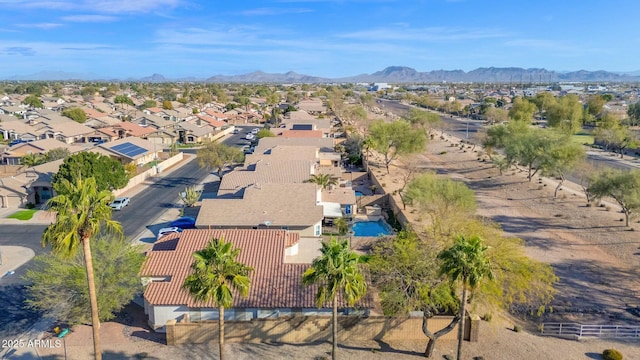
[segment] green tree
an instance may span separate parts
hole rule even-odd
[[[336,359],[337,345],[338,292],[342,294],[347,306],[354,306],[356,302],[366,294],[367,286],[362,270],[359,265],[367,262],[369,258],[350,251],[348,240],[339,240],[331,238],[330,242],[323,242],[320,256],[314,259],[310,267],[303,273],[302,282],[305,286],[318,285],[318,290],[316,294],[316,305],[320,308],[328,301],[332,301],[332,359]]]
[[[114,101],[114,103],[119,104],[123,104],[127,105],[134,106],[132,99],[125,95],[116,95]]]
[[[233,306],[234,298],[232,290],[237,291],[240,295],[245,297],[248,295],[251,283],[249,275],[254,269],[236,261],[241,249],[233,248],[232,242],[226,242],[222,239],[212,239],[203,250],[197,251],[193,254],[194,261],[191,266],[191,272],[185,279],[183,287],[195,300],[201,303],[201,307],[218,307],[219,335],[219,352],[221,360],[225,360],[224,349],[224,323],[225,309]]]
[[[509,116],[512,120],[525,123],[530,124],[536,111],[536,105],[525,99],[516,97],[513,102],[512,107],[509,112]]]
[[[243,155],[242,151],[234,147],[232,147],[216,142],[206,142],[197,152],[197,157],[201,167],[212,168],[217,169],[219,177],[222,177],[222,169],[226,166],[233,163],[241,161],[243,159]]]
[[[538,109],[538,113],[541,118],[542,114],[555,104],[556,98],[549,92],[545,91],[537,94],[531,101],[535,103]]]
[[[486,111],[485,116],[487,121],[491,124],[501,123],[506,122],[509,120],[509,115],[507,110],[501,108],[491,107]]]
[[[42,242],[43,246],[49,245],[54,253],[69,257],[74,256],[80,245],[83,251],[91,313],[95,359],[102,359],[102,353],[99,330],[100,326],[99,314],[90,241],[94,235],[99,234],[103,227],[108,231],[122,237],[122,226],[117,222],[110,219],[112,210],[109,204],[114,198],[110,190],[100,190],[93,177],[83,178],[79,176],[71,182],[63,178],[58,181],[56,192],[60,194],[48,200],[46,204],[49,210],[56,213],[56,221],[45,229]]]
[[[561,188],[566,178],[567,172],[574,169],[586,158],[586,154],[582,146],[573,142],[566,136],[561,136],[553,140],[552,138],[553,144],[541,164],[541,173],[543,176],[547,176],[555,178],[559,180],[554,192],[554,197],[557,197],[558,190]]]
[[[28,105],[29,107],[34,108],[44,108],[43,103],[39,96],[35,95],[28,95],[22,102],[22,104]]]
[[[326,189],[333,185],[337,184],[338,180],[337,178],[330,175],[330,174],[321,173],[319,174],[312,174],[311,177],[305,182],[314,183],[322,187],[322,189]]]
[[[602,111],[606,102],[604,98],[600,95],[593,95],[588,98],[587,103],[587,110],[590,115],[594,116],[598,116]]]
[[[44,155],[37,153],[28,153],[26,154],[20,158],[20,163],[26,167],[31,167],[39,165],[44,163],[47,162],[46,158]]]
[[[426,143],[426,136],[423,130],[419,129],[413,129],[408,121],[396,121],[389,123],[380,120],[372,123],[369,128],[369,134],[370,144],[373,149],[384,156],[384,160],[388,175],[389,173],[389,166],[391,162],[399,156],[413,154],[424,150]]]
[[[472,190],[467,187],[464,183],[452,180],[448,178],[442,178],[432,173],[425,173],[410,181],[405,190],[403,197],[407,203],[414,205],[430,216],[433,229],[442,233],[449,233],[455,229],[457,222],[467,217],[473,216],[477,206],[475,196]],[[454,221],[453,213],[458,216],[458,221]]]
[[[583,106],[580,102],[579,98],[576,95],[570,94],[559,99],[547,112],[547,122],[550,127],[557,128],[568,134],[574,134],[580,130],[582,126],[583,114]]]
[[[79,152],[66,158],[59,168],[57,173],[53,175],[52,185],[57,193],[62,193],[63,189],[60,184],[63,178],[75,184],[81,178],[94,177],[98,191],[107,190],[111,191],[122,188],[127,185],[129,179],[123,165],[117,160],[107,156],[92,152]]]
[[[411,107],[404,117],[408,122],[414,126],[422,128],[427,133],[432,129],[442,123],[442,120],[439,114],[433,112],[421,110],[416,108]]]
[[[29,306],[38,310],[53,314],[57,320],[72,324],[91,323],[91,316],[86,271],[83,256],[79,251],[73,257],[65,257],[52,253],[36,256],[34,260],[34,265],[27,271],[25,279],[29,284],[27,288],[29,296],[27,302]],[[100,321],[107,321],[113,318],[115,313],[120,310],[133,299],[135,295],[141,292],[142,288],[138,275],[145,257],[139,248],[126,241],[121,241],[98,236],[93,242],[91,249],[95,273],[100,275],[96,277],[95,282]]]
[[[173,110],[173,105],[171,101],[169,100],[164,100],[162,103],[162,108],[165,110]]]
[[[454,245],[449,248],[444,250],[437,256],[442,262],[440,268],[440,275],[446,275],[453,283],[460,282],[462,286],[462,293],[458,318],[459,316],[457,359],[461,360],[461,353],[463,338],[464,322],[467,299],[467,291],[473,292],[484,279],[493,279],[493,274],[490,262],[486,255],[487,248],[479,237],[473,236],[468,238],[464,236],[458,236],[455,240]]]
[[[79,123],[83,123],[87,120],[87,116],[84,110],[80,108],[74,107],[66,109],[62,112],[62,115],[67,117]]]
[[[347,233],[349,229],[349,225],[346,219],[342,217],[334,219],[334,224],[337,228],[339,234],[343,236]]]
[[[151,100],[145,100],[143,104],[140,107],[141,110],[150,108],[157,107],[157,101],[155,100],[149,99]]]
[[[616,117],[608,113],[604,113],[601,118],[598,126],[594,132],[596,142],[604,144],[605,148],[619,153],[622,159],[624,155],[625,149],[630,148],[637,147],[638,139],[636,132],[621,124],[620,120]]]
[[[49,162],[61,159],[65,159],[71,155],[71,153],[68,149],[61,147],[59,148],[55,148],[50,150],[45,153],[46,161]]]
[[[437,258],[438,250],[437,242],[429,241],[421,241],[414,232],[402,231],[395,237],[385,237],[376,242],[373,248],[370,266],[373,282],[380,291],[380,300],[384,314],[388,316],[402,315],[414,311],[421,311],[423,315],[422,330],[428,340],[425,351],[425,357],[431,358],[437,339],[453,330],[459,319],[459,315],[456,311],[459,307],[459,300],[451,283],[443,280],[438,274],[439,262]],[[442,329],[435,332],[430,331],[428,327],[429,322],[434,316],[451,312],[455,315],[452,321]]]
[[[505,157],[508,164],[518,163],[528,169],[527,177],[529,181],[541,170],[557,174],[565,171],[577,164],[583,153],[576,145],[571,142],[567,134],[563,134],[547,129],[530,128],[524,131],[512,133],[510,137],[506,139],[504,146]]]
[[[637,103],[631,104],[629,105],[627,110],[628,120],[630,126],[636,126],[640,124],[640,102],[635,102]]]
[[[180,199],[182,200],[186,207],[193,207],[199,199],[201,195],[201,192],[195,189],[196,188],[192,186],[190,187],[186,187],[184,191],[185,192],[180,192],[179,195]]]
[[[265,137],[275,137],[276,135],[268,129],[266,128],[262,128],[264,129],[260,129],[256,135],[257,139],[261,139]]]
[[[630,218],[640,207],[640,171],[636,170],[627,171],[617,170],[608,170],[596,174],[591,181],[587,190],[592,195],[594,199],[601,199],[608,196],[614,199],[620,206],[625,216],[625,226],[629,227]]]

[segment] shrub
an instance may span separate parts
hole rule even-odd
[[[623,360],[623,356],[618,350],[614,349],[608,349],[604,350],[602,355],[604,360]]]
[[[440,151],[440,155],[444,155],[448,153],[446,151],[442,151],[441,153]]]
[[[513,330],[515,332],[519,332],[521,331],[521,327],[518,325],[514,325]]]
[[[482,320],[487,321],[485,322],[490,322],[492,319],[492,314],[490,313],[486,313],[482,316]]]
[[[35,204],[31,203],[27,203],[25,206],[26,209],[33,209],[35,208]]]

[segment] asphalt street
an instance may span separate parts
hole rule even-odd
[[[482,121],[463,118],[456,118],[449,116],[442,115],[441,117],[445,125],[443,128],[446,133],[461,139],[469,139],[469,141],[474,142],[474,136],[483,126]],[[618,157],[606,152],[593,151],[588,153],[586,159],[596,168],[612,168],[622,170],[629,170],[634,168],[625,162],[620,162]],[[409,110],[410,106],[399,102],[381,99],[381,104],[384,105],[384,109],[393,113],[401,116]],[[567,180],[578,183],[581,177],[573,171],[566,175]]]
[[[166,177],[161,174],[143,189],[131,198],[130,205],[123,210],[113,212],[112,218],[121,223],[126,237],[132,238],[141,232],[150,224],[157,220],[167,208],[181,206],[178,193],[188,186],[199,184],[211,172],[206,169],[200,168],[195,156],[191,156],[185,163],[174,169]],[[0,274],[0,312],[2,316],[0,323],[0,339],[9,339],[20,334],[31,326],[40,318],[41,314],[31,310],[24,303],[26,298],[24,282],[22,277],[33,263],[29,262],[17,269],[13,275]],[[34,250],[36,255],[48,252],[41,244],[42,234],[47,225],[26,224],[22,225],[1,224],[0,233],[0,247],[9,245],[24,246]],[[244,143],[243,136],[256,125],[247,125],[240,128],[239,134],[227,136],[222,142],[228,145],[240,147]],[[191,149],[184,152],[194,154],[195,150]]]

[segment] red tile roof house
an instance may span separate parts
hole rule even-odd
[[[188,315],[189,321],[214,320],[218,318],[218,309],[212,302],[196,302],[181,286],[191,270],[193,252],[203,249],[212,238],[223,238],[241,250],[237,260],[255,269],[250,275],[251,285],[247,298],[235,293],[233,307],[225,310],[225,320],[249,321],[255,319],[294,315],[322,315],[331,316],[331,302],[318,309],[315,304],[316,286],[303,287],[301,283],[302,274],[311,264],[285,262],[287,250],[299,241],[299,236],[291,231],[272,229],[219,229],[215,230],[195,229],[186,230],[181,233],[168,235],[155,243],[140,274],[144,287],[144,309],[151,327],[160,332],[164,332],[166,322],[170,320],[183,320]],[[373,291],[368,291],[366,296],[355,306],[366,313],[374,308]],[[339,298],[339,311],[344,313],[347,309],[344,302]]]

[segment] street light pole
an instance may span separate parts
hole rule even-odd
[[[469,126],[470,114],[470,110],[467,115],[466,130],[466,138],[468,141],[469,135]]]

